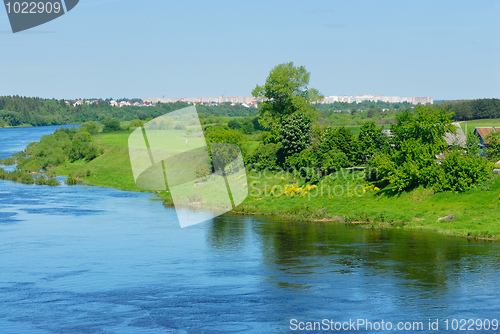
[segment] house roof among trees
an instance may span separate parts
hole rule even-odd
[[[466,136],[459,123],[452,123],[456,128],[456,134],[448,132],[446,133],[444,138],[446,142],[449,146],[456,145],[457,145],[462,148],[466,148]]]
[[[493,131],[497,131],[495,127],[476,127],[474,131],[474,134],[479,135],[482,142],[486,143],[487,140],[486,139],[488,135],[489,134]]]

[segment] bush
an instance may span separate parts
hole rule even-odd
[[[60,183],[57,179],[53,178],[50,178],[46,181],[46,185],[51,186],[59,186],[60,184]]]
[[[487,140],[489,141],[489,145],[487,149],[486,150],[487,157],[495,162],[497,162],[500,158],[500,131],[495,131],[497,132],[492,132],[488,135]]]
[[[68,156],[70,161],[73,162],[77,160],[84,159],[90,161],[97,157],[100,153],[98,148],[92,143],[92,139],[91,135],[87,132],[82,132],[75,135],[71,143],[71,146],[69,150]]]
[[[341,168],[349,167],[349,163],[347,155],[343,152],[335,148],[324,154],[321,163],[321,167],[326,170],[328,171],[333,170],[337,170]]]
[[[201,179],[203,180],[205,179],[212,173],[211,166],[207,164],[199,164],[195,171],[195,175],[197,179]]]
[[[177,130],[186,130],[186,126],[185,125],[181,123],[177,123],[176,125],[175,123],[174,129]]]
[[[72,176],[68,177],[65,181],[66,185],[77,185],[77,179],[75,177]]]
[[[278,153],[281,147],[279,144],[268,144],[260,145],[256,151],[253,155],[249,160],[250,163],[254,163],[254,168],[258,170],[268,168],[273,168],[278,167]]]
[[[107,118],[103,121],[104,129],[103,127],[103,132],[109,132],[120,131],[121,129],[120,122],[118,119],[114,118]]]
[[[135,128],[141,127],[144,123],[145,122],[139,119],[135,119],[131,121],[130,126],[130,127]]]
[[[444,160],[441,160],[441,167],[436,179],[433,183],[434,189],[438,191],[452,190],[453,191],[464,191],[470,189],[475,184],[481,183],[489,178],[492,174],[492,167],[490,163],[483,158],[464,155],[459,152],[453,152],[448,154]]]
[[[306,149],[302,151],[286,158],[285,163],[286,167],[292,167],[297,169],[304,168],[314,167],[318,167],[318,157],[315,151],[311,149]]]
[[[327,127],[324,131],[319,146],[319,150],[324,154],[331,151],[332,149],[336,149],[344,153],[350,162],[354,162],[357,154],[357,143],[356,139],[353,134],[350,130],[342,126],[343,127],[333,128]]]
[[[241,123],[237,120],[236,120],[233,119],[228,122],[228,126],[230,129],[239,130],[241,127]]]
[[[38,185],[45,185],[46,183],[46,177],[44,175],[40,174],[35,180],[35,184]]]
[[[91,134],[97,134],[99,131],[99,124],[95,121],[90,121],[81,124],[79,129],[82,131],[87,132]]]
[[[321,169],[319,165],[318,156],[314,150],[310,149],[306,149],[301,152],[293,155],[287,158],[285,164],[288,167],[294,168],[299,171],[299,175],[307,182],[317,183],[321,178]]]
[[[11,166],[16,164],[16,159],[14,157],[10,157],[5,159],[0,159],[0,164],[7,166]]]

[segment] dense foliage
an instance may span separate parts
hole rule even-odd
[[[259,116],[262,124],[267,127],[271,127],[274,124],[281,124],[284,117],[291,115],[298,112],[305,114],[312,114],[316,110],[311,106],[310,102],[319,100],[324,97],[315,89],[308,87],[310,75],[303,66],[295,67],[292,61],[278,65],[272,69],[264,85],[256,87],[252,92],[252,96],[262,96],[265,100],[260,104],[259,111]]]
[[[137,106],[127,106],[120,108],[110,106],[108,102],[100,100],[96,103],[89,104],[85,103],[75,106],[69,105],[63,100],[32,98],[16,96],[0,97],[0,127],[28,125],[37,126],[72,124],[80,124],[85,122],[94,121],[101,122],[107,118],[113,118],[123,121],[130,121],[134,119],[145,120],[149,118],[152,119],[165,114],[171,111],[178,110],[189,105],[182,102],[163,104],[158,104],[154,106],[141,107]],[[219,106],[196,105],[201,118],[216,117],[247,117],[256,116],[257,109],[227,103]]]
[[[454,118],[456,120],[462,121],[478,119],[500,118],[500,99],[479,99],[477,100],[466,100],[448,101],[439,103],[439,107],[443,108],[447,110],[451,110],[455,113]]]
[[[397,123],[390,126],[394,136],[392,141],[393,145],[389,151],[375,155],[369,162],[371,173],[367,174],[369,179],[378,183],[381,187],[385,187],[389,192],[396,193],[413,189],[420,186],[431,187],[438,191],[450,190],[461,191],[469,189],[475,184],[486,180],[491,174],[491,166],[487,160],[470,152],[463,152],[456,150],[449,150],[443,138],[446,132],[452,132],[451,119],[453,114],[445,110],[432,107],[417,107],[415,112],[405,112],[397,117]]]
[[[486,153],[487,157],[495,162],[499,161],[500,159],[500,131],[495,131],[497,132],[492,132],[488,135],[487,140],[489,143]]]
[[[311,143],[312,120],[307,115],[297,112],[283,118],[280,130],[280,141],[283,148],[283,151],[286,156],[290,156],[294,154],[299,153],[308,147]]]
[[[18,168],[27,171],[36,172],[51,167],[57,166],[68,160],[73,162],[77,160],[84,159],[88,161],[92,160],[102,153],[100,149],[93,143],[91,135],[87,132],[73,128],[70,129],[63,128],[56,130],[54,134],[43,136],[39,142],[30,143],[24,152],[17,155],[18,159]]]

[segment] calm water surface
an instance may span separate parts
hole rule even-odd
[[[477,242],[445,237],[422,231],[370,230],[336,224],[296,223],[228,215],[187,229],[180,229],[174,212],[147,195],[94,187],[74,186],[52,187],[25,185],[4,181],[0,183],[0,333],[289,333],[290,320],[319,321],[325,318],[340,321],[367,319],[371,321],[421,321],[427,324],[429,318],[500,318],[500,244],[491,242]],[[48,129],[0,129],[0,154],[7,154],[10,146],[14,152],[21,149],[19,142],[37,140],[35,132]]]

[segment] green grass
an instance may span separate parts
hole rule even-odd
[[[128,137],[132,131],[121,131],[117,132],[99,134],[94,136],[94,141],[104,148],[104,154],[89,162],[81,160],[73,163],[66,162],[51,171],[57,174],[67,176],[74,175],[84,182],[92,185],[104,187],[110,187],[122,190],[133,191],[144,191],[137,187],[133,178],[128,149]]]
[[[468,131],[473,131],[475,127],[490,127],[494,126],[500,128],[500,119],[480,119],[478,120],[473,120],[465,122],[461,122],[460,124],[463,130],[465,131],[466,123]]]
[[[462,193],[445,192],[435,194],[430,190],[420,188],[397,196],[386,196],[368,185],[360,173],[343,170],[336,174],[323,179],[318,185],[318,189],[310,191],[303,197],[269,193],[275,185],[282,189],[296,181],[299,188],[307,184],[300,178],[279,173],[263,173],[249,172],[247,178],[249,193],[248,199],[233,211],[243,214],[272,215],[298,220],[313,221],[325,221],[336,220],[348,223],[357,222],[367,223],[365,227],[374,228],[430,229],[446,234],[472,238],[489,238],[500,239],[500,177],[498,176],[486,184]],[[131,131],[97,134],[94,141],[105,148],[105,153],[91,162],[79,161],[72,163],[66,163],[52,170],[59,175],[74,175],[87,184],[131,191],[144,191],[135,185],[130,164],[127,143]],[[171,203],[170,194],[162,191],[159,195],[168,203]],[[450,215],[454,216],[452,220],[437,220]],[[344,193],[339,193],[342,188]]]
[[[420,188],[397,196],[387,196],[370,188],[363,190],[367,185],[364,180],[360,179],[358,172],[351,174],[344,172],[340,173],[336,180],[323,179],[323,197],[313,191],[303,197],[290,197],[285,195],[275,196],[254,190],[277,185],[283,187],[291,181],[296,181],[301,186],[305,185],[302,180],[295,178],[288,178],[282,181],[278,175],[274,178],[267,178],[252,172],[249,173],[250,197],[236,210],[248,214],[269,214],[304,220],[340,220],[348,223],[357,222],[369,222],[368,227],[376,227],[393,226],[401,228],[418,228],[435,230],[447,234],[476,238],[500,238],[500,176],[493,179],[487,186],[475,188],[463,193],[444,192],[435,194],[430,190]],[[451,220],[437,220],[450,215],[455,217]],[[332,194],[328,196],[328,185],[332,190]],[[358,193],[351,191],[356,185]],[[338,190],[337,194],[333,194],[333,188]],[[344,195],[340,193],[340,189],[345,189]],[[322,187],[320,182],[318,190]],[[254,186],[251,182],[257,182]]]

